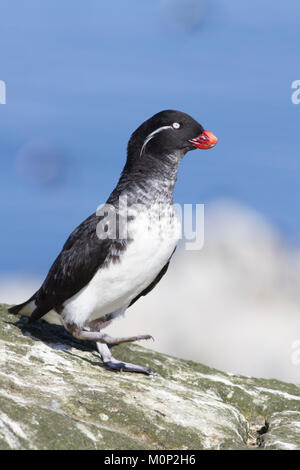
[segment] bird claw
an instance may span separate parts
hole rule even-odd
[[[104,362],[104,365],[110,370],[121,372],[129,372],[142,373],[146,375],[152,375],[156,372],[155,371],[149,368],[144,367],[129,363],[113,360],[115,361],[108,361]]]
[[[151,335],[145,335],[144,338],[145,340],[149,340],[152,339],[150,340],[155,341],[153,336]]]

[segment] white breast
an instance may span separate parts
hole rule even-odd
[[[135,219],[128,226],[129,237],[133,240],[128,244],[126,250],[120,254],[120,262],[110,263],[108,267],[100,268],[90,282],[74,296],[64,303],[63,317],[66,322],[75,323],[79,326],[108,314],[124,310],[136,296],[144,290],[155,278],[168,261],[176,246],[180,235],[180,222],[171,205],[159,217],[155,208],[150,211],[145,211],[136,215]]]

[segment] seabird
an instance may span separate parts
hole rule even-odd
[[[218,139],[190,116],[182,112],[173,110],[165,110],[156,114],[146,121],[132,134],[128,144],[126,163],[117,185],[109,197],[105,205],[81,223],[71,234],[51,267],[47,276],[39,290],[26,302],[8,308],[11,313],[31,316],[28,322],[33,322],[43,317],[49,322],[61,324],[76,338],[95,341],[103,363],[110,369],[151,374],[151,369],[114,359],[107,345],[129,342],[153,338],[149,335],[114,338],[102,331],[115,318],[122,314],[141,297],[149,293],[161,279],[167,270],[181,233],[180,221],[173,206],[173,194],[179,165],[184,155],[189,151],[197,148],[208,149],[216,145]]]

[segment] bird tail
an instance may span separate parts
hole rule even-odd
[[[32,312],[35,310],[36,306],[34,299],[34,296],[32,297],[26,301],[20,304],[15,305],[8,308],[8,311],[13,314],[18,314],[27,316],[31,316]]]
[[[39,319],[43,317],[46,322],[52,324],[61,325],[60,317],[55,311],[51,309],[51,307],[47,308],[43,307],[38,307],[36,302],[36,298],[37,292],[31,298],[24,302],[20,304],[9,307],[8,310],[11,313],[17,315],[17,314],[30,317],[29,319],[29,323],[32,323]]]

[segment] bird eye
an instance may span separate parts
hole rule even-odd
[[[174,122],[172,125],[174,129],[179,129],[180,128],[180,124],[178,122]]]

